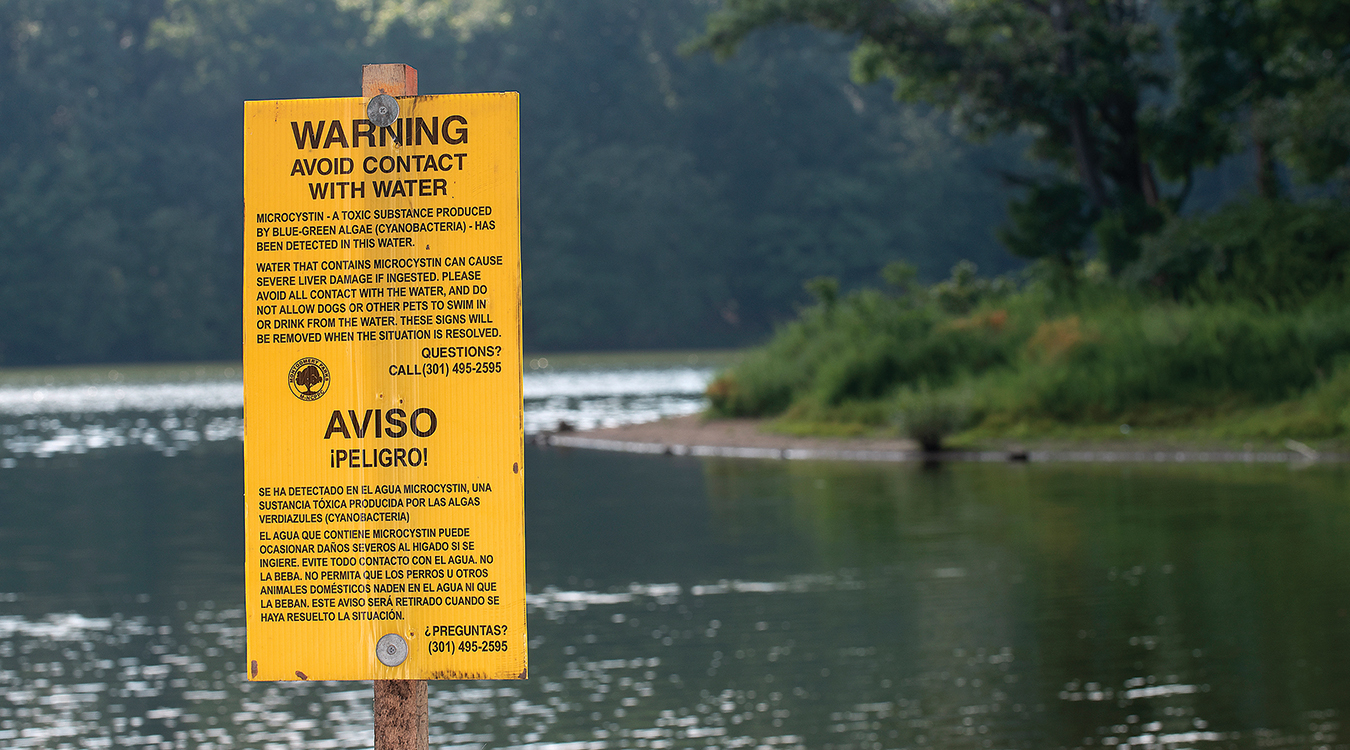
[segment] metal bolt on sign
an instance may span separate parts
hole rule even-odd
[[[409,647],[405,639],[394,633],[390,633],[381,637],[376,644],[376,655],[378,660],[387,667],[397,667],[405,661],[409,653]]]
[[[367,117],[375,126],[386,127],[395,122],[399,116],[399,104],[395,98],[387,94],[382,93],[371,98],[366,107]]]

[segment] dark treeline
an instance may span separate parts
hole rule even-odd
[[[859,87],[848,79],[848,44],[807,30],[787,30],[752,38],[728,64],[677,50],[701,32],[710,7],[696,1],[613,0],[477,0],[461,3],[382,3],[375,0],[6,0],[0,3],[0,102],[9,114],[0,156],[0,361],[4,365],[239,357],[240,350],[242,100],[357,95],[361,63],[405,61],[419,68],[421,93],[516,90],[521,92],[526,347],[532,350],[737,345],[759,340],[802,301],[802,279],[829,274],[850,285],[872,277],[886,262],[906,258],[932,279],[964,257],[993,272],[1013,263],[993,238],[1005,212],[997,173],[1018,159],[1011,144],[972,148],[939,113],[893,103],[886,87]]]

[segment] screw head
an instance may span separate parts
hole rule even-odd
[[[367,118],[378,127],[387,127],[399,118],[399,105],[396,99],[386,94],[380,94],[368,100],[367,109]]]
[[[376,658],[387,667],[395,667],[403,663],[409,654],[409,648],[405,639],[396,633],[390,633],[383,636],[376,643]]]

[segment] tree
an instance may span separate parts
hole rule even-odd
[[[323,379],[321,373],[315,365],[310,364],[297,373],[295,377],[296,384],[304,388],[307,394],[313,393],[313,386],[321,383]]]
[[[1157,122],[1163,174],[1170,178],[1188,180],[1196,165],[1213,165],[1224,156],[1249,147],[1256,160],[1255,182],[1260,195],[1268,200],[1282,195],[1277,158],[1280,151],[1316,183],[1332,177],[1350,156],[1350,118],[1346,113],[1347,76],[1350,72],[1350,4],[1317,0],[1168,0],[1167,7],[1174,13],[1178,65],[1175,107]]]
[[[1032,155],[1074,174],[1079,191],[1063,189],[1062,180],[1054,176],[1032,183],[1021,213],[1030,219],[1011,231],[1023,239],[1012,248],[1024,254],[1037,244],[1037,226],[1050,224],[1031,210],[1040,206],[1061,216],[1082,213],[1072,203],[1081,202],[1095,221],[1099,244],[1112,267],[1118,269],[1138,254],[1137,235],[1160,226],[1165,203],[1158,186],[1140,105],[1149,91],[1161,91],[1168,80],[1159,67],[1160,37],[1151,0],[962,0],[933,4],[922,0],[730,0],[709,18],[705,35],[695,44],[727,58],[754,31],[777,23],[802,23],[854,37],[854,72],[861,80],[892,79],[898,99],[933,103],[951,112],[975,139],[999,133],[1029,133],[1033,139]]]
[[[1321,2],[1317,0],[1280,0],[1278,16],[1282,46],[1273,68],[1286,82],[1280,98],[1263,104],[1257,114],[1255,130],[1264,132],[1276,145],[1277,151],[1308,180],[1317,183],[1339,178],[1344,189],[1350,176],[1350,4],[1343,2]]]

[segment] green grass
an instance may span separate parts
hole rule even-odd
[[[864,289],[841,297],[825,279],[810,282],[818,301],[724,373],[708,388],[713,415],[774,417],[775,430],[797,434],[907,434],[935,446],[941,435],[952,445],[972,445],[982,440],[1046,439],[1234,443],[1293,439],[1343,443],[1350,438],[1350,307],[1346,303],[1346,260],[1350,255],[1346,211],[1335,205],[1239,205],[1216,217],[1178,221],[1150,244],[1144,260],[1112,280],[1089,265],[1070,283],[1049,273],[1021,285],[975,279],[968,268],[954,269],[952,280],[930,287],[916,286],[902,269],[888,269],[891,289]],[[1187,276],[1169,271],[1185,260]]]

